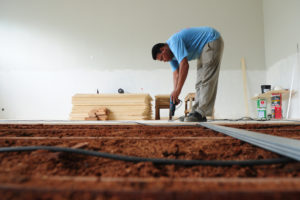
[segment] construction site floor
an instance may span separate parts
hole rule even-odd
[[[300,162],[295,162],[268,165],[250,166],[191,166],[169,165],[156,165],[150,162],[133,163],[98,157],[67,153],[52,152],[43,150],[25,152],[8,152],[0,154],[0,196],[4,199],[197,199],[201,198],[208,199],[298,199],[300,194]],[[71,147],[107,153],[141,157],[189,160],[256,160],[280,158],[279,155],[239,140],[200,126],[190,126],[198,123],[184,123],[176,121],[170,122],[166,120],[154,121],[103,121],[25,120],[0,120],[0,147],[33,146],[44,146]],[[273,135],[300,140],[300,123],[296,121],[226,121],[207,122]]]

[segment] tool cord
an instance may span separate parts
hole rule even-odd
[[[294,160],[285,157],[279,158],[270,159],[256,160],[189,160],[169,159],[151,158],[131,156],[122,155],[88,150],[71,148],[64,147],[44,146],[20,146],[16,147],[0,147],[0,153],[9,152],[23,152],[41,150],[46,150],[56,152],[60,152],[80,154],[89,156],[93,156],[123,161],[136,163],[141,162],[152,162],[153,164],[164,165],[171,165],[194,166],[198,165],[211,166],[230,166],[234,165],[245,166],[262,165],[281,164],[295,162]]]

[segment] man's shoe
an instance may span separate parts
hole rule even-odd
[[[185,116],[183,116],[185,115],[181,116],[177,119],[181,122],[184,122]]]
[[[188,116],[184,118],[184,122],[205,122],[207,121],[206,117],[202,117],[202,116],[201,114],[197,112],[192,112],[194,113],[190,113],[189,116]]]

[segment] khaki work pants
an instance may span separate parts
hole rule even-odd
[[[224,44],[222,37],[218,38],[218,39],[208,43],[205,45],[201,54],[197,61],[197,76],[195,88],[196,89],[195,102],[192,109],[192,112],[196,112],[200,113],[203,117],[206,116],[212,116],[217,92],[218,80],[219,74],[221,61],[223,52]]]

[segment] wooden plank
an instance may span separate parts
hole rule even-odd
[[[119,100],[124,101],[128,100],[129,101],[133,100],[138,101],[146,101],[144,102],[150,101],[152,100],[151,96],[137,96],[129,95],[131,96],[117,95],[112,96],[96,95],[78,96],[74,95],[76,96],[71,97],[75,100],[85,100],[89,99],[106,100]]]
[[[93,101],[84,101],[76,102],[72,101],[72,104],[75,105],[79,105],[96,106],[103,106],[107,107],[110,106],[141,106],[145,105],[145,103],[139,102],[119,102],[109,101],[105,102]]]
[[[253,100],[257,100],[259,98],[271,98],[273,93],[279,93],[283,95],[287,95],[290,94],[290,90],[286,89],[286,90],[284,89],[282,90],[274,90],[266,92],[262,94],[260,94],[257,96],[250,98]],[[295,93],[295,91],[292,91],[292,95],[296,94]]]
[[[143,106],[112,106],[108,106],[107,108],[110,112],[114,112],[118,111],[123,112],[128,112],[133,111],[131,112],[143,111],[147,111],[147,112],[151,110],[151,107]],[[72,110],[74,113],[79,112],[88,112],[93,109],[95,109],[99,106],[85,106],[79,105],[81,106],[76,105],[74,106],[73,106]]]
[[[153,118],[150,116],[111,116],[113,117],[109,117],[108,120],[127,120],[131,121],[136,120],[150,120]],[[73,120],[84,120],[84,117],[76,117],[70,116],[70,118],[68,119]],[[92,120],[95,121],[97,120]]]
[[[249,117],[249,113],[248,100],[248,95],[247,84],[246,71],[246,67],[245,60],[243,57],[241,60],[242,69],[243,77],[244,94],[244,98],[246,113],[246,117]]]

